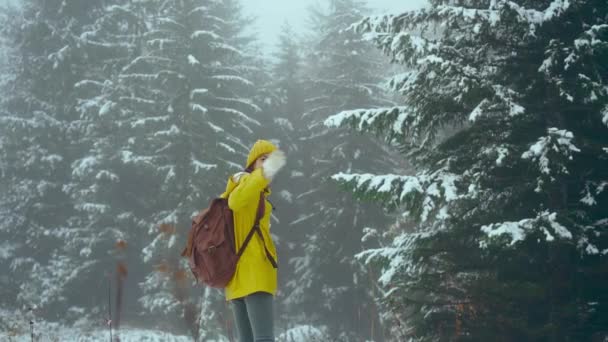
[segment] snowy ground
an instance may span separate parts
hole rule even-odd
[[[106,342],[110,340],[110,333],[108,328],[100,321],[96,325],[92,325],[91,321],[84,317],[68,326],[58,323],[41,320],[31,316],[31,314],[24,314],[22,309],[8,310],[0,308],[0,342],[92,342],[101,341]],[[133,342],[137,341],[148,342],[164,341],[169,342],[193,342],[192,336],[180,335],[175,335],[165,332],[159,330],[143,329],[125,324],[120,326],[119,336],[121,342]],[[33,340],[31,334],[30,320],[34,321],[33,329],[34,335]],[[113,337],[115,341],[116,333],[113,329]]]
[[[62,342],[66,341],[75,342],[106,342],[110,340],[109,330],[101,330],[83,331],[82,329],[61,327],[56,326],[53,328],[47,326],[44,332],[40,331],[36,332],[33,341],[40,342]],[[156,330],[148,330],[132,328],[124,328],[120,330],[119,338],[121,342],[192,342],[193,340],[191,336],[175,335]],[[319,330],[310,326],[297,326],[289,331],[278,336],[277,340],[281,342],[320,342],[326,340],[324,334]],[[5,342],[31,342],[32,340],[30,333],[0,332],[0,341]],[[113,338],[116,338],[115,330]]]
[[[33,340],[37,342],[62,342],[66,341],[83,342],[106,342],[110,340],[109,330],[82,331],[81,329],[71,328],[60,328],[52,331],[42,332],[35,332],[35,336]],[[178,336],[159,331],[152,330],[132,329],[126,328],[120,330],[120,342],[192,342],[192,337],[188,336]],[[5,342],[30,342],[32,339],[30,333],[12,336],[1,331],[0,336],[0,341]],[[116,337],[114,331],[114,338]]]
[[[29,322],[31,317],[22,314],[21,310],[8,310],[0,308],[0,342],[98,342],[105,342],[110,340],[110,330],[100,325],[91,327],[91,322],[84,318],[76,322],[70,327],[57,323],[34,319],[34,336],[32,340]],[[120,327],[119,336],[121,342],[194,342],[193,337],[184,335],[176,335],[159,330],[137,328],[125,324]],[[330,340],[326,334],[326,327],[316,327],[309,325],[296,325],[277,335],[277,342],[322,342]],[[228,338],[222,338],[222,341],[205,340],[205,342],[227,342]],[[116,331],[113,329],[113,338],[116,342]]]

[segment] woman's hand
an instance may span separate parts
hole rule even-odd
[[[278,172],[286,163],[286,158],[285,153],[281,150],[276,150],[271,153],[268,156],[264,161],[262,165],[263,173],[264,177],[270,181],[271,181]]]

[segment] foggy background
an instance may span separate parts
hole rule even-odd
[[[297,34],[304,34],[308,32],[306,11],[311,7],[316,6],[322,7],[328,4],[318,0],[289,1],[271,0],[252,0],[243,2],[243,6],[247,14],[254,16],[257,19],[251,30],[257,34],[268,52],[275,52],[278,41],[278,35],[281,30],[281,25],[286,22],[292,26]],[[404,11],[423,7],[427,2],[424,0],[411,0],[407,1],[387,0],[376,0],[368,2],[368,6],[373,14],[396,13],[400,13]]]

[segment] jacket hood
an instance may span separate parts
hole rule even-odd
[[[268,154],[278,149],[274,144],[267,140],[257,140],[251,149],[249,153],[245,167],[249,167],[253,163],[261,156],[264,154]]]

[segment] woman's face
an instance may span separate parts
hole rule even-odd
[[[268,158],[268,154],[263,154],[255,161],[254,166],[254,170],[259,168],[262,167],[264,161]]]

